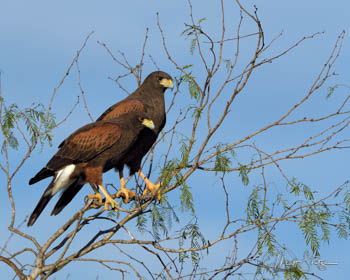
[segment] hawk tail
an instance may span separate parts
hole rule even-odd
[[[40,199],[34,210],[31,215],[27,224],[28,227],[33,225],[48,203],[53,196],[51,190],[53,186],[53,181],[52,181]]]
[[[52,170],[48,169],[45,167],[41,169],[34,177],[29,180],[29,185],[31,185],[37,183],[37,182],[42,180],[48,177],[56,175],[54,174],[56,173]]]
[[[51,215],[56,215],[60,213],[65,207],[65,206],[69,204],[79,191],[80,191],[84,184],[81,183],[79,179],[77,179],[68,187],[64,190],[60,197],[51,213]]]

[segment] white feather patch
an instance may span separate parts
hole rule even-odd
[[[55,180],[54,181],[54,185],[52,190],[51,195],[54,195],[59,191],[66,188],[67,187],[71,184],[73,180],[70,177],[73,172],[74,171],[76,166],[74,164],[70,164],[61,169],[56,172]]]

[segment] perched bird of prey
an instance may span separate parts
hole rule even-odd
[[[113,105],[109,108],[99,117],[97,121],[108,120],[121,116],[129,112],[140,112],[145,113],[148,117],[154,121],[155,126],[154,133],[146,130],[141,136],[141,133],[134,144],[134,148],[129,150],[128,160],[124,163],[130,168],[130,176],[137,172],[146,183],[146,187],[144,194],[151,192],[153,196],[157,191],[158,195],[158,199],[160,199],[160,193],[158,192],[159,184],[157,185],[153,184],[142,172],[140,168],[142,159],[147,153],[155,142],[158,135],[163,128],[166,122],[166,115],[165,108],[164,93],[167,88],[173,88],[173,81],[170,75],[161,71],[156,71],[148,75],[143,82],[140,87],[136,89],[133,93],[123,100]],[[116,168],[119,172],[121,188],[117,195],[117,197],[123,196],[126,203],[131,198],[135,197],[135,193],[126,188],[123,173],[123,169],[116,165]]]
[[[139,134],[155,134],[154,130],[155,128],[154,122],[141,112],[130,112],[117,118],[109,120],[91,123],[80,128],[63,141],[59,146],[59,150],[50,160],[43,169],[38,172],[29,182],[30,185],[48,177],[53,176],[54,177],[42,196],[30,217],[27,225],[32,226],[50,200],[58,191],[64,190],[60,198],[52,211],[51,215],[57,215],[73,198],[79,191],[85,183],[89,183],[95,192],[95,195],[89,195],[90,198],[98,198],[102,204],[102,197],[98,190],[99,188],[106,198],[105,203],[105,209],[117,207],[119,205],[113,199],[102,185],[102,173],[116,167],[122,168],[126,162],[132,162],[132,159],[128,156],[131,148],[135,148],[135,142],[140,141]]]

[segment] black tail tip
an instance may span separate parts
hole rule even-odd
[[[33,213],[30,217],[28,221],[27,226],[28,227],[32,226],[34,224],[38,217],[39,216]]]
[[[63,207],[55,207],[52,211],[50,215],[53,216],[55,216],[59,214],[63,209]]]
[[[35,183],[34,177],[29,180],[29,185],[31,185]]]
[[[39,201],[37,205],[31,215],[27,224],[28,227],[34,224],[37,219],[40,215],[52,197],[50,194],[47,194],[48,190],[52,189],[51,188],[51,183]]]

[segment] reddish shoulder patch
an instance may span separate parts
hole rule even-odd
[[[121,131],[120,127],[114,124],[108,123],[99,123],[97,122],[95,126],[86,131],[78,133],[71,141],[79,145],[83,149],[95,147],[93,148],[98,151],[98,150],[103,149],[103,147],[112,145],[114,143],[119,139],[121,135]]]
[[[144,109],[144,107],[141,101],[137,100],[126,100],[114,108],[103,117],[103,120],[108,120],[112,119],[117,118],[122,115],[129,112],[136,111],[143,111]]]

